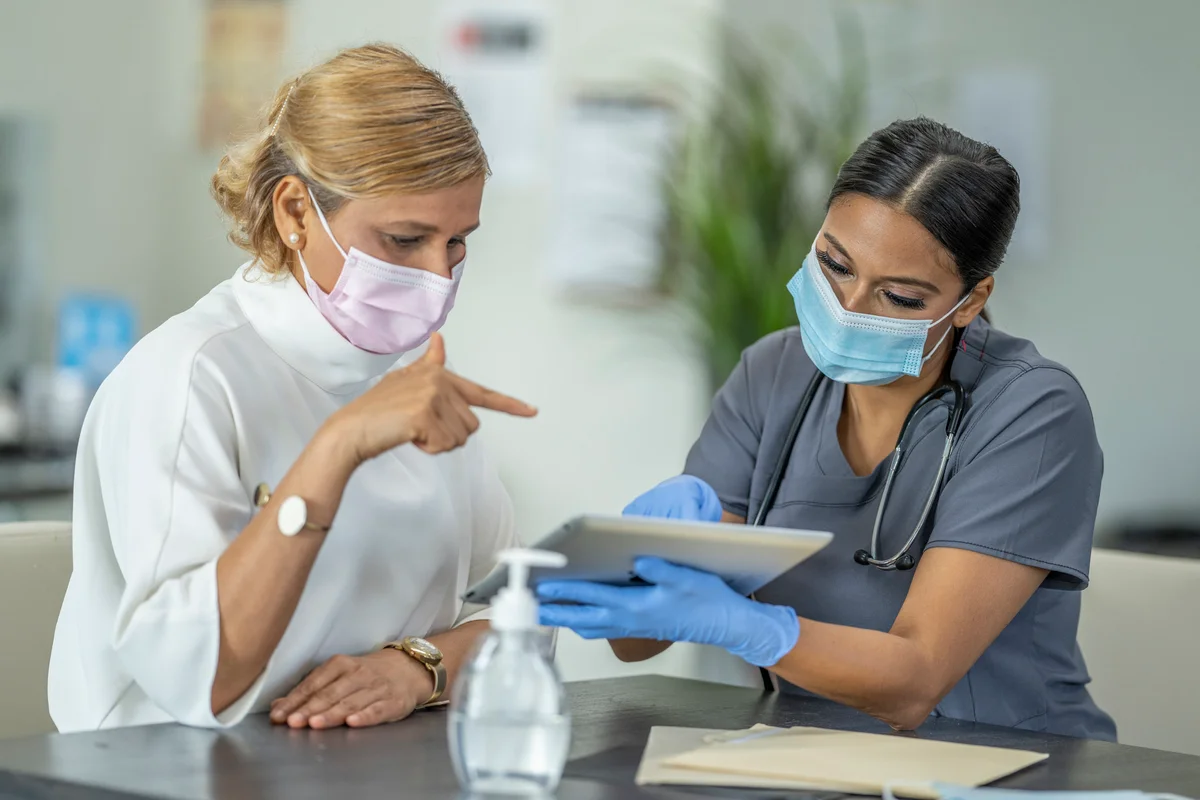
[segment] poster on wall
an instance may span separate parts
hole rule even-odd
[[[654,300],[661,269],[661,229],[666,217],[662,186],[667,154],[675,132],[675,117],[670,107],[650,97],[580,95],[565,109],[554,190],[553,217],[548,277],[555,290],[564,296],[593,303],[626,305]]]
[[[549,16],[545,0],[438,0],[436,68],[455,86],[476,126],[489,159],[494,182],[508,186],[524,187],[542,182],[546,175],[546,129],[550,123]]]
[[[204,149],[219,148],[254,123],[263,107],[272,97],[282,78],[282,63],[286,29],[286,0],[207,0],[205,11],[206,30],[202,66],[202,95],[199,126],[199,144]]]

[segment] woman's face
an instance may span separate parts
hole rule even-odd
[[[345,201],[335,213],[325,215],[338,244],[347,252],[353,247],[366,254],[391,264],[422,270],[447,278],[451,277],[451,269],[466,257],[468,235],[478,227],[484,180],[481,176],[447,189],[417,194],[395,194],[377,198]],[[304,183],[293,175],[282,180],[275,196],[276,225],[285,243],[292,232],[298,234],[300,240],[292,246],[301,252],[313,278],[326,293],[333,290],[344,264],[344,259],[322,226]],[[303,274],[294,266],[292,271],[303,283]]]
[[[815,244],[817,259],[843,307],[852,312],[907,319],[936,320],[947,314],[962,298],[964,288],[951,255],[916,219],[886,203],[859,194],[849,194],[837,199],[830,208]],[[948,318],[931,329],[927,339],[926,353],[940,340],[950,326],[964,327],[978,315],[990,294],[994,281],[990,276],[975,287],[970,297]]]

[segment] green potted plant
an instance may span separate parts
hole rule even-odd
[[[839,168],[860,138],[866,115],[866,70],[861,29],[850,16],[839,17],[839,73],[826,76],[816,61],[791,65],[792,86],[785,85],[778,65],[788,61],[788,52],[806,52],[799,42],[772,48],[730,32],[726,62],[706,112],[686,126],[674,149],[664,185],[665,205],[663,289],[681,299],[696,321],[712,388],[718,387],[737,364],[741,351],[768,333],[796,323],[793,300],[784,287],[801,264],[825,215],[825,196]]]

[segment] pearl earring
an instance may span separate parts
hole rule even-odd
[[[298,233],[292,232],[288,237],[288,242],[293,245],[298,244],[300,237]]]

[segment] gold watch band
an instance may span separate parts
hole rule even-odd
[[[418,710],[431,707],[445,704],[447,701],[442,700],[442,696],[445,694],[447,681],[447,671],[443,664],[439,663],[435,665],[425,664],[423,665],[432,673],[434,681],[434,689],[428,700],[416,707]]]
[[[429,663],[419,658],[405,647],[403,641],[393,641],[384,645],[383,649],[392,649],[400,652],[417,662],[427,669],[433,677],[434,686],[430,697],[424,702],[415,706],[417,710],[444,705],[449,701],[441,699],[447,689],[448,675],[446,668],[440,661],[436,663]]]

